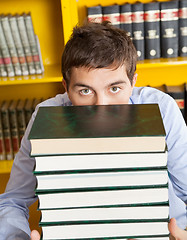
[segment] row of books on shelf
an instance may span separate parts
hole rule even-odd
[[[187,84],[185,83],[186,84],[176,85],[177,86],[162,85],[158,87],[156,87],[157,89],[162,91],[168,94],[175,99],[176,102],[179,108],[180,109],[186,123],[187,125]]]
[[[114,4],[116,5],[104,6],[99,5],[97,6],[87,8],[88,18],[89,21],[95,21],[99,22],[104,21],[110,21],[114,26],[118,27],[127,31],[129,35],[132,39],[135,46],[137,50],[138,59],[141,60],[145,59],[166,58],[170,58],[180,56],[187,56],[187,0],[174,1],[163,1],[162,2],[154,1],[148,3],[144,3],[138,2],[132,4],[128,3],[122,5]]]
[[[0,77],[4,77],[23,76],[43,73],[44,69],[43,65],[38,37],[35,33],[32,20],[30,12],[29,14],[24,13],[20,15],[17,14],[13,15],[9,14],[7,15],[1,14],[0,17]]]
[[[25,130],[33,112],[37,104],[41,102],[44,99],[38,99],[34,98],[34,99],[19,100],[3,101],[1,105],[0,106],[0,160],[12,160],[15,156],[19,149],[22,137],[23,137]]]
[[[168,190],[167,155],[165,140],[165,133],[158,105],[154,104],[137,104],[131,105],[86,106],[46,107],[40,108],[37,114],[29,136],[31,143],[31,154],[36,160],[34,171],[37,181],[35,192],[39,199],[38,209],[42,212],[39,224],[42,228],[42,239],[112,239],[155,239],[169,240],[168,223],[169,213]]]

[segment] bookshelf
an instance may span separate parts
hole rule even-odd
[[[46,98],[51,97],[59,93],[63,93],[62,78],[60,70],[61,55],[63,51],[64,45],[68,40],[74,26],[78,23],[82,24],[86,16],[86,7],[94,6],[100,4],[104,6],[115,4],[116,0],[55,0],[51,1],[47,0],[30,0],[26,1],[20,0],[12,0],[0,0],[1,13],[16,13],[20,14],[24,12],[31,12],[31,14],[35,31],[38,36],[40,44],[43,63],[45,71],[43,75],[36,75],[25,77],[4,78],[0,78],[0,102],[3,100],[33,98],[38,98],[42,97]],[[137,67],[138,78],[136,86],[140,86],[149,85],[155,87],[163,84],[174,85],[178,85],[187,82],[184,78],[180,77],[187,75],[187,58],[178,57],[174,59],[166,59],[146,60],[138,62]],[[0,164],[0,174],[5,173],[9,173],[11,168],[11,161],[7,167],[3,160]],[[117,3],[120,4],[124,3],[124,0],[118,0]],[[128,3],[134,3],[136,0],[129,0]],[[140,0],[143,2],[148,2],[151,0]]]

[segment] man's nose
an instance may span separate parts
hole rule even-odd
[[[107,100],[107,97],[102,95],[103,96],[97,96],[96,99],[95,105],[108,105],[109,104]]]

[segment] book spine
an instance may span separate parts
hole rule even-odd
[[[161,54],[160,56],[160,9],[159,2],[153,2],[145,4],[144,5],[144,19],[145,25],[144,23],[145,31],[145,58],[147,59],[151,59],[160,58]]]
[[[26,99],[25,107],[24,108],[25,118],[26,126],[27,126],[29,122],[32,115],[33,111],[32,107],[33,99],[32,100],[30,99]]]
[[[10,18],[9,16],[10,29],[11,27],[12,35],[14,40],[15,46],[17,51],[20,64],[21,65],[22,75],[28,75],[29,73],[27,64],[25,55],[21,40],[19,33],[18,27],[17,24],[16,17],[12,16]]]
[[[33,59],[31,50],[27,34],[26,29],[25,23],[24,21],[24,17],[19,15],[16,16],[16,17],[19,31],[20,35],[24,50],[26,57],[27,62],[29,70],[30,75],[31,74],[35,74],[36,70],[35,72],[34,60]]]
[[[186,0],[182,0],[180,1],[179,2],[179,55],[182,56],[187,56],[187,2]]]
[[[11,138],[10,126],[9,119],[9,115],[7,107],[6,109],[2,108],[1,110],[2,120],[2,126],[3,130],[4,140],[6,155],[6,159],[8,160],[12,160],[13,158],[13,152]]]
[[[2,53],[1,52],[1,48],[0,50],[0,76],[2,77],[6,77],[7,75],[7,73],[3,59]]]
[[[4,141],[3,131],[2,124],[1,111],[0,114],[0,160],[5,160],[6,158],[5,148]]]
[[[126,4],[120,6],[120,28],[123,30],[127,31],[128,35],[132,40],[132,15],[131,4],[126,3]]]
[[[179,56],[178,55],[178,1],[170,1],[166,2],[162,2],[160,3],[161,9],[161,56],[165,58],[170,58]]]
[[[145,45],[144,40],[144,14],[143,3],[139,3],[141,2],[133,4],[132,5],[132,34],[133,42],[136,48],[137,52],[138,60],[144,60],[145,51],[144,46]]]
[[[34,31],[31,15],[29,14],[24,14],[23,17],[24,15],[25,24],[27,33],[30,46],[34,62],[36,73],[37,74],[41,74],[42,72],[42,66],[41,62],[40,55],[37,43],[36,38]]]
[[[3,59],[3,61],[5,65],[7,71],[7,75],[10,77],[11,77],[15,76],[14,69],[12,63],[12,62],[9,51],[6,41],[4,34],[4,33],[1,22],[0,20],[0,41],[1,51]]]
[[[1,17],[2,27],[4,32],[5,38],[7,43],[11,58],[14,69],[15,75],[20,76],[22,74],[17,52],[12,35],[11,29],[9,23],[8,16],[3,16],[5,17]]]
[[[102,7],[103,21],[107,21],[111,22],[112,25],[116,27],[120,28],[120,6],[117,4],[109,6],[104,6]]]
[[[97,5],[99,6],[92,7],[88,7],[87,10],[88,21],[91,22],[96,22],[101,23],[102,21],[103,16],[102,15],[102,9],[101,5]]]
[[[15,157],[15,155],[19,150],[19,137],[18,130],[17,115],[16,108],[14,107],[10,108],[9,109],[9,116],[10,126],[11,136],[12,144],[14,155]],[[12,102],[13,104],[13,99]]]
[[[18,124],[19,138],[19,145],[21,142],[22,138],[24,135],[26,128],[25,115],[24,110],[24,106],[22,103],[22,106],[21,107],[17,107],[17,120]],[[22,102],[23,103],[22,100],[19,100],[18,104],[19,106],[19,102]]]

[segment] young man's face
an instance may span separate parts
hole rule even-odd
[[[127,104],[132,93],[132,91],[136,81],[136,74],[134,77],[132,86],[126,72],[125,66],[124,65],[114,70],[106,68],[96,69],[89,70],[83,67],[75,68],[72,69],[71,77],[68,90],[66,88],[69,98],[73,105],[104,105]]]

